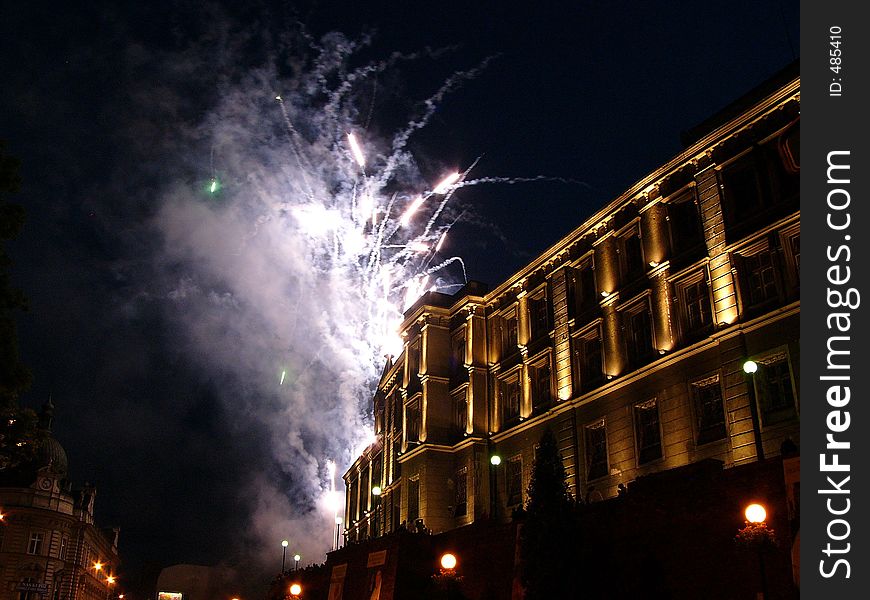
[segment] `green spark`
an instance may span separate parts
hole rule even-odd
[[[283,385],[286,375],[286,370],[283,370],[281,374],[280,379],[279,385]]]
[[[220,186],[218,181],[216,178],[212,178],[209,188],[209,193],[213,194],[217,192]]]

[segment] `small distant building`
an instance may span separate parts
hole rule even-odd
[[[0,473],[0,600],[105,600],[113,589],[113,581],[119,563],[118,544],[119,529],[100,529],[94,519],[95,487],[87,483],[75,488],[67,478],[68,460],[64,448],[51,434],[54,407],[49,400],[42,408],[39,425],[48,436],[41,442],[36,458],[32,462]]]
[[[233,572],[222,567],[188,564],[177,564],[162,569],[157,581],[157,600],[212,600],[216,598],[232,598],[234,593]]]

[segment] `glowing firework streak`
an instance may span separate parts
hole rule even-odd
[[[445,177],[433,190],[435,194],[445,194],[456,181],[458,181],[461,175],[457,171]]]
[[[400,222],[403,227],[408,227],[413,216],[419,209],[423,204],[425,200],[422,196],[417,196],[414,200],[409,206],[401,217]]]
[[[279,385],[283,385],[286,375],[286,370],[282,370],[280,377]]]
[[[440,252],[442,248],[447,236],[447,232],[445,231],[440,237],[435,249],[436,252]]]
[[[357,163],[361,168],[365,168],[365,158],[361,148],[354,134],[352,133],[347,133],[348,140],[353,156]]]

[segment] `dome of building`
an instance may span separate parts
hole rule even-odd
[[[68,472],[68,460],[66,452],[62,445],[54,437],[49,436],[40,443],[36,462],[39,467],[48,467],[49,471],[56,474],[65,476]]]

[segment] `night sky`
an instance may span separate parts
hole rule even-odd
[[[232,107],[275,113],[274,95],[291,86],[302,30],[315,41],[334,31],[352,40],[369,31],[373,40],[354,59],[357,65],[384,59],[394,52],[419,53],[377,76],[377,96],[366,100],[371,136],[387,137],[403,125],[452,72],[473,69],[489,58],[486,68],[444,97],[428,126],[413,135],[408,144],[424,179],[434,180],[449,169],[464,169],[480,158],[470,177],[553,177],[553,181],[473,186],[456,192],[456,212],[464,215],[448,238],[449,252],[464,258],[469,277],[495,285],[581,223],[582,219],[680,151],[680,135],[795,60],[799,47],[798,2],[534,2],[353,2],[177,2],[3,3],[0,12],[0,138],[22,162],[23,191],[13,199],[27,208],[26,229],[10,246],[14,282],[30,299],[30,311],[20,318],[20,345],[35,382],[22,401],[37,408],[51,395],[56,408],[55,434],[69,453],[72,480],[98,485],[97,516],[101,524],[121,527],[122,576],[135,588],[162,566],[176,563],[225,564],[253,573],[278,571],[283,536],[303,536],[313,502],[305,497],[306,481],[323,475],[309,459],[327,446],[332,430],[315,424],[363,409],[344,406],[324,414],[277,393],[255,358],[267,352],[283,316],[256,316],[272,305],[281,314],[280,290],[244,297],[232,286],[268,287],[268,276],[257,280],[252,264],[238,259],[229,275],[219,270],[237,255],[221,249],[233,228],[198,230],[196,216],[223,209],[208,204],[263,193],[263,173],[291,157],[275,132]],[[213,174],[234,173],[225,196],[208,199],[202,190]],[[230,123],[244,125],[252,152],[232,151]],[[327,389],[331,381],[299,374],[299,395],[314,383]],[[240,303],[248,307],[240,324],[220,320]],[[305,363],[290,349],[287,364]]]

